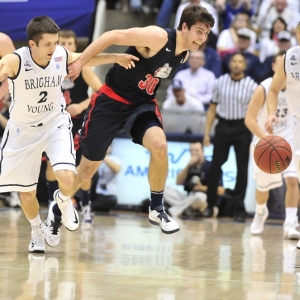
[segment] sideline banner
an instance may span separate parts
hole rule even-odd
[[[46,15],[54,19],[55,21],[61,29],[72,29],[78,37],[88,37],[90,34],[90,28],[95,6],[96,0],[76,0],[75,2],[71,0],[53,0],[49,1],[33,0],[0,0],[0,31],[6,33],[13,41],[27,40],[26,33],[26,27],[29,21],[34,17],[41,15]]]
[[[120,159],[121,163],[121,170],[118,176],[118,186],[117,190],[118,204],[135,205],[139,205],[143,199],[149,198],[148,167],[150,156],[149,152],[144,148],[133,143],[130,139],[124,138],[115,138],[112,144],[112,154]],[[168,175],[166,185],[173,186],[182,191],[182,187],[176,185],[176,179],[177,175],[187,164],[190,158],[189,147],[189,142],[180,142],[168,141],[169,172]],[[231,148],[229,154],[229,158],[222,168],[223,172],[223,183],[226,188],[234,189],[236,178],[236,167],[235,154],[233,148]],[[252,170],[251,161],[250,159],[247,194],[245,201],[246,208],[248,212],[253,212],[255,207],[254,199],[256,185],[252,175]],[[207,160],[211,160],[213,148],[213,146],[208,147],[204,147],[204,153]]]

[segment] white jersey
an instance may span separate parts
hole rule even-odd
[[[290,110],[288,105],[288,101],[286,96],[287,92],[285,91],[280,91],[278,98],[278,104],[276,114],[279,122],[273,124],[274,131],[274,135],[278,135],[285,138],[290,137],[293,133],[294,117]],[[267,133],[265,129],[265,124],[267,120],[268,116],[266,101],[264,103],[257,117],[257,121],[260,128],[264,130],[265,133]],[[272,78],[268,78],[259,84],[263,87],[265,94],[265,98],[268,93],[272,82]],[[258,141],[258,137],[254,137],[254,143]]]
[[[51,60],[46,67],[42,67],[35,63],[31,56],[30,47],[23,47],[15,51],[14,53],[19,56],[20,60],[19,70],[15,77],[9,77],[9,90],[11,95],[12,103],[10,107],[10,119],[17,124],[25,126],[36,126],[48,123],[63,112],[66,106],[65,100],[61,88],[62,82],[67,74],[67,51],[61,46],[56,46],[56,49]]]
[[[300,75],[300,47],[297,46],[292,48],[287,51],[285,56],[284,67],[286,75],[286,95],[291,113],[297,117],[300,117],[300,104],[299,97]]]

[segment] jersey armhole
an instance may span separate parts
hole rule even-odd
[[[15,52],[12,52],[12,54],[14,54],[18,56],[19,60],[19,67],[17,72],[15,76],[13,77],[9,77],[9,76],[7,77],[11,80],[15,80],[18,76],[20,72],[21,68],[21,58],[19,54]]]
[[[65,50],[66,54],[66,72],[68,75],[68,51],[63,47],[61,47]]]
[[[260,85],[263,89],[264,95],[264,99],[263,103],[267,102],[266,101],[266,98],[267,94],[266,90],[264,86],[260,84]]]
[[[286,76],[286,56],[287,52],[284,57],[284,72]]]

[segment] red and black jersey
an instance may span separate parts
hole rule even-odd
[[[168,40],[164,47],[155,55],[150,58],[145,58],[137,51],[135,47],[131,46],[126,50],[126,53],[131,54],[138,57],[140,60],[135,62],[135,68],[126,70],[126,69],[117,64],[112,67],[107,74],[105,79],[106,85],[112,89],[116,94],[133,104],[138,104],[149,101],[155,98],[156,92],[160,84],[162,78],[173,78],[181,63],[183,63],[187,53],[186,51],[175,57],[176,43],[176,30],[169,29],[165,29],[168,34]]]

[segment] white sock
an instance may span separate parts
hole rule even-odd
[[[68,197],[70,196],[67,196],[63,195],[61,191],[59,191],[58,196],[58,197],[64,201],[70,198]]]
[[[38,214],[35,218],[30,220],[28,219],[31,224],[31,226],[39,226],[42,222],[42,221],[39,214]]]
[[[285,219],[285,223],[292,223],[294,222],[297,215],[298,209],[299,208],[291,207],[286,207],[285,209],[286,215]]]
[[[267,203],[261,204],[256,203],[256,211],[255,209],[256,213],[261,214],[263,214],[265,209],[266,209],[266,207]]]

